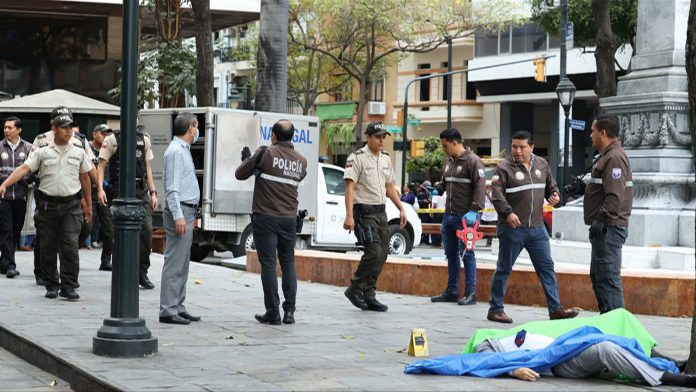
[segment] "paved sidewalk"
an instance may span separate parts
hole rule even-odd
[[[59,391],[71,391],[68,383],[22,360],[4,349],[0,349],[0,391],[30,391],[34,392]]]
[[[212,265],[192,263],[186,302],[189,312],[203,317],[202,321],[184,327],[158,323],[159,292],[162,255],[153,254],[150,277],[157,287],[153,290],[140,290],[140,313],[159,342],[159,353],[153,357],[134,359],[104,358],[91,354],[92,339],[109,313],[111,273],[98,271],[99,251],[81,251],[80,300],[74,303],[59,299],[44,299],[45,290],[34,283],[31,252],[17,252],[17,262],[21,275],[13,280],[0,277],[0,342],[4,346],[20,347],[18,340],[43,352],[34,356],[38,362],[44,356],[54,357],[47,365],[62,363],[55,374],[73,384],[73,389],[80,390],[81,384],[74,383],[75,377],[91,378],[99,388],[142,391],[153,390],[191,391],[244,390],[529,390],[627,390],[641,387],[607,381],[545,378],[533,384],[508,378],[480,379],[472,377],[416,376],[403,374],[403,367],[414,360],[405,353],[411,328],[427,329],[431,356],[458,353],[477,328],[496,328],[502,325],[486,321],[487,303],[464,307],[453,304],[432,304],[428,298],[380,293],[379,298],[391,307],[387,313],[363,312],[353,307],[342,294],[344,288],[304,282],[298,282],[297,324],[270,326],[257,324],[252,315],[263,311],[263,297],[259,275]],[[684,359],[688,354],[691,319],[637,316],[659,341],[660,351]],[[547,318],[546,309],[512,305],[505,308],[516,324]],[[585,316],[596,315],[591,312],[581,312]]]

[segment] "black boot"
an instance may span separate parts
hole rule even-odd
[[[140,274],[139,284],[145,289],[154,289],[155,285],[150,281],[146,273],[142,272]]]

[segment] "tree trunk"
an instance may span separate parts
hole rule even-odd
[[[592,9],[596,24],[597,29],[596,34],[597,47],[595,53],[597,71],[596,76],[595,92],[599,98],[604,97],[615,96],[617,92],[617,83],[615,69],[615,53],[617,49],[617,40],[612,30],[610,15],[610,8],[611,4],[610,0],[592,0]]]
[[[689,12],[685,53],[685,64],[687,76],[689,104],[690,128],[692,140],[692,155],[696,157],[696,147],[694,143],[696,140],[696,0],[691,0],[691,3]],[[696,374],[696,295],[695,293],[694,304],[694,314],[692,322],[690,345],[690,353],[685,373]],[[696,158],[693,162],[696,171]]]
[[[363,119],[364,111],[367,99],[366,97],[368,90],[367,79],[369,74],[367,71],[360,80],[360,86],[359,88],[358,103],[356,121],[356,127],[355,129],[357,140],[364,140],[363,133]]]
[[[287,66],[288,44],[288,27],[289,9],[288,0],[261,0],[260,11],[260,24],[257,69],[257,75],[256,110],[283,113],[287,113],[287,89],[288,73]]]
[[[213,55],[212,26],[210,8],[210,0],[190,0],[194,16],[196,51],[197,60],[196,75],[196,94],[197,106],[215,106],[214,87],[214,70]]]

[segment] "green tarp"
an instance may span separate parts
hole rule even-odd
[[[354,102],[342,102],[338,103],[334,103],[318,104],[317,109],[316,115],[321,121],[343,119],[352,119],[353,115],[354,115],[356,103]]]
[[[639,342],[646,354],[650,356],[652,348],[658,343],[636,318],[633,314],[623,308],[619,308],[601,315],[592,317],[577,317],[572,319],[556,320],[533,321],[508,330],[496,329],[478,329],[464,348],[463,353],[474,353],[477,345],[489,338],[500,338],[514,335],[521,330],[548,336],[554,339],[570,331],[582,326],[595,326],[605,333],[625,337],[634,338]]]

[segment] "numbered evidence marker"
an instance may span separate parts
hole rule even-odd
[[[428,350],[427,335],[425,329],[419,328],[415,328],[417,329],[412,329],[411,334],[408,352],[408,355],[418,357],[429,356]]]

